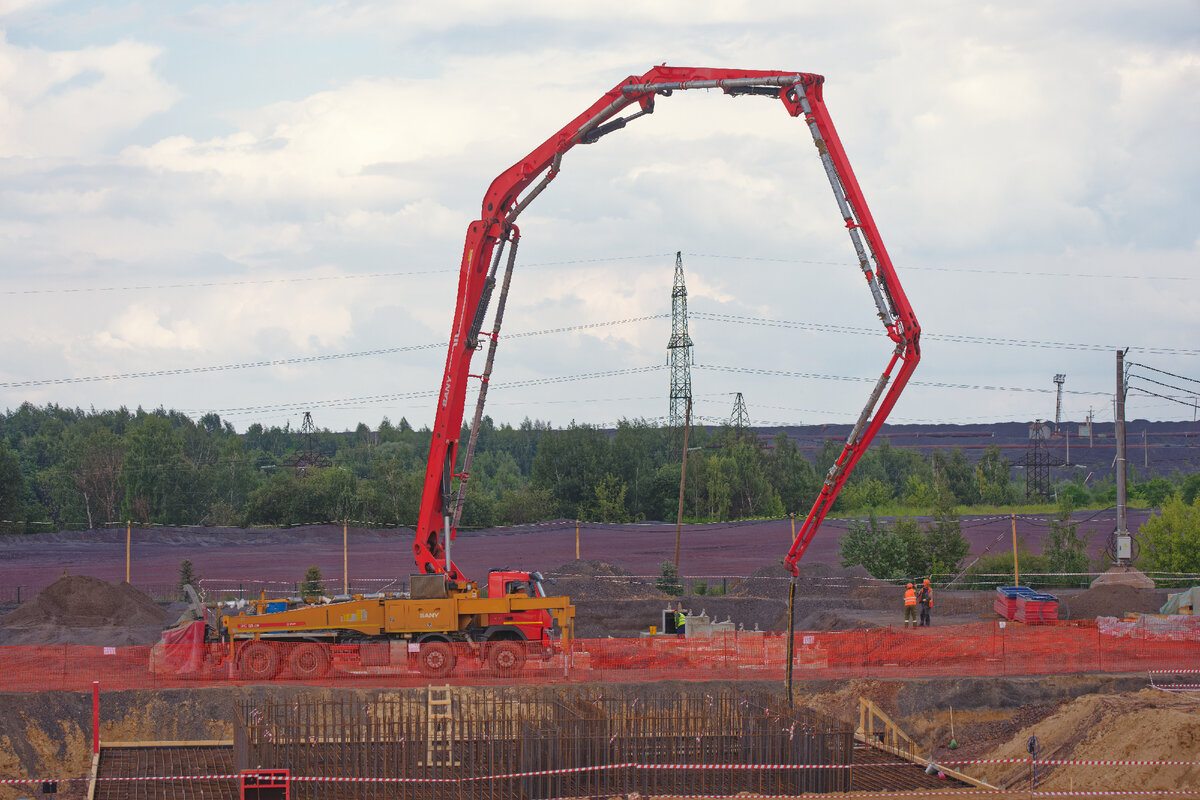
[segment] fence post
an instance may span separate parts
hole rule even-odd
[[[93,755],[98,755],[100,751],[100,731],[99,708],[99,681],[95,680],[92,685],[93,739]]]

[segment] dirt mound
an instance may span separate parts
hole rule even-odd
[[[546,588],[549,593],[567,595],[574,599],[589,601],[616,601],[653,599],[664,600],[669,596],[642,578],[634,577],[629,571],[603,561],[585,560],[575,560],[547,573],[547,577],[555,579],[558,583]]]
[[[113,583],[87,576],[64,575],[12,612],[0,618],[0,628],[36,628],[46,626],[56,626],[69,628],[136,627],[162,626],[166,621],[168,614],[146,595],[127,583]]]
[[[825,631],[859,629],[873,627],[873,623],[841,614],[834,610],[817,610],[796,621],[795,629],[799,631]]]
[[[1028,758],[1027,746],[1030,735],[1037,736],[1041,759],[1086,761],[1119,758],[1134,761],[1163,759],[1178,754],[1193,755],[1200,735],[1200,720],[1194,699],[1145,688],[1139,693],[1121,696],[1097,694],[1083,696],[1061,707],[1055,714],[1019,732],[1010,742],[990,754],[993,759]],[[1045,766],[1037,788],[1044,791],[1084,791],[1136,786],[1142,793],[1200,785],[1200,768],[1187,761],[1177,765],[1121,766],[1118,772],[1085,765]],[[1028,765],[991,764],[978,767],[982,777],[993,784],[1015,788],[1028,788]]]
[[[1070,619],[1086,619],[1104,616],[1121,617],[1128,612],[1157,613],[1165,601],[1166,591],[1156,589],[1143,589],[1121,584],[1101,584],[1072,597],[1064,598],[1064,602],[1068,606]],[[1060,617],[1066,616],[1060,613]]]
[[[842,568],[819,562],[803,563],[799,564],[796,594],[803,597],[850,597],[856,589],[876,583],[860,564],[850,568]],[[755,597],[786,600],[792,575],[781,564],[777,563],[760,568],[728,591],[734,597]]]

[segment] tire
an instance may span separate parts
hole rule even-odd
[[[319,679],[326,675],[330,666],[330,658],[327,650],[323,645],[312,643],[304,643],[294,647],[288,661],[289,668],[293,676],[300,679]]]
[[[418,669],[421,675],[431,678],[443,678],[451,674],[456,664],[455,652],[449,642],[430,642],[421,645],[418,655]]]
[[[523,668],[526,660],[526,650],[523,642],[511,641],[500,641],[488,646],[487,664],[491,672],[499,676],[510,677],[519,674]]]
[[[241,676],[246,679],[258,681],[272,680],[278,673],[280,668],[280,657],[277,649],[267,642],[259,641],[253,641],[246,645],[241,652],[240,661]]]

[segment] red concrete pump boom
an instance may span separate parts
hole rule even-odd
[[[659,66],[624,80],[542,144],[495,179],[483,199],[481,218],[469,225],[463,252],[456,305],[442,384],[439,393],[413,552],[419,569],[426,573],[443,573],[455,580],[466,580],[450,557],[450,541],[454,539],[452,479],[467,480],[466,473],[455,474],[468,379],[474,377],[469,372],[471,358],[485,333],[481,332],[505,243],[514,249],[520,236],[514,220],[558,174],[563,156],[577,144],[590,144],[639,117],[653,113],[655,100],[688,89],[719,89],[728,95],[763,96],[780,100],[791,117],[803,116],[815,143],[882,322],[895,347],[889,361],[785,559],[785,564],[794,575],[797,564],[856,464],[893,407],[919,361],[919,325],[892,266],[822,98],[823,76],[805,73]],[[619,114],[636,104],[636,110],[624,117]]]

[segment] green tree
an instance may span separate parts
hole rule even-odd
[[[542,437],[532,464],[533,483],[537,487],[552,491],[560,508],[576,517],[582,516],[594,497],[594,486],[605,473],[612,472],[608,440],[604,432],[595,427],[576,425],[573,421],[567,430],[553,432]]]
[[[1135,484],[1130,487],[1129,496],[1144,501],[1148,507],[1161,508],[1174,493],[1174,487],[1165,478],[1156,478],[1146,482]]]
[[[767,455],[765,467],[767,478],[778,494],[786,512],[796,514],[805,512],[811,507],[818,493],[820,482],[812,465],[804,456],[796,443],[781,430],[776,436],[773,451]]]
[[[954,502],[964,505],[975,505],[980,501],[979,488],[974,471],[961,448],[954,447],[948,457],[940,450],[932,452],[931,462],[935,486],[939,492],[948,492],[953,496]]]
[[[970,542],[962,535],[960,519],[949,497],[942,496],[935,507],[932,521],[926,525],[924,533],[927,561],[926,573],[932,575],[956,574],[970,550]]]
[[[177,586],[178,593],[181,600],[186,600],[187,598],[184,592],[184,585],[190,585],[198,591],[199,585],[200,577],[195,571],[193,563],[189,559],[185,559],[180,563],[179,574],[179,578]]]
[[[1200,497],[1200,473],[1194,473],[1185,477],[1181,482],[1178,497],[1182,500],[1185,505],[1191,505],[1198,495]]]
[[[1060,502],[1055,519],[1050,522],[1050,530],[1043,551],[1046,571],[1057,573],[1082,573],[1088,570],[1087,540],[1077,534],[1079,523],[1072,521],[1073,502],[1065,499]]]
[[[303,582],[299,585],[299,592],[301,596],[306,597],[318,596],[323,594],[325,589],[322,573],[318,566],[309,566],[306,572]]]
[[[867,478],[864,480],[848,483],[841,492],[846,509],[851,511],[861,509],[876,509],[886,505],[893,500],[892,491],[890,485],[881,480],[874,478]]]
[[[511,490],[505,491],[497,502],[496,511],[497,519],[500,524],[524,524],[553,519],[557,515],[556,504],[552,492],[547,489],[535,488],[527,483]]]
[[[661,591],[669,595],[678,596],[683,594],[683,588],[679,581],[677,571],[672,561],[668,560],[664,560],[660,566],[660,576],[656,581],[655,586]]]
[[[610,473],[606,473],[594,487],[595,499],[595,512],[597,520],[607,523],[619,523],[629,521],[625,503],[627,487],[618,477]]]
[[[854,519],[849,521],[847,532],[839,538],[839,554],[843,568],[861,564],[875,578],[888,579],[903,577],[908,574],[907,569],[912,556],[908,551],[906,542],[901,539],[892,528],[880,523],[873,513],[866,520]]]
[[[1091,493],[1083,486],[1077,483],[1071,483],[1061,487],[1058,491],[1058,495],[1060,503],[1067,503],[1073,508],[1078,508],[1083,506],[1090,502],[1092,498]]]
[[[999,446],[993,444],[986,448],[976,469],[975,474],[979,497],[983,503],[996,506],[1007,505],[1015,500],[1016,494],[1011,481],[1011,465],[1008,459],[1004,457]]]
[[[1143,523],[1139,531],[1141,546],[1140,563],[1143,569],[1150,571],[1177,572],[1200,572],[1200,499],[1193,500],[1192,504],[1186,504],[1179,498],[1173,498],[1165,504],[1161,511]]]
[[[89,529],[94,527],[97,520],[101,523],[117,521],[122,496],[121,475],[125,454],[124,444],[119,437],[108,429],[100,428],[85,437],[81,443],[79,457],[73,482],[83,498]]]
[[[900,501],[906,506],[917,509],[924,509],[933,507],[937,499],[937,493],[931,481],[917,475],[908,475]]]
[[[182,442],[168,420],[158,415],[145,415],[132,426],[125,438],[126,451],[121,480],[125,492],[123,512],[127,518],[135,518],[145,522],[168,522],[173,523],[194,522],[189,509],[195,472],[184,457]]]
[[[7,442],[0,440],[0,521],[15,521],[21,519],[25,493],[25,482],[17,454],[9,449]]]

